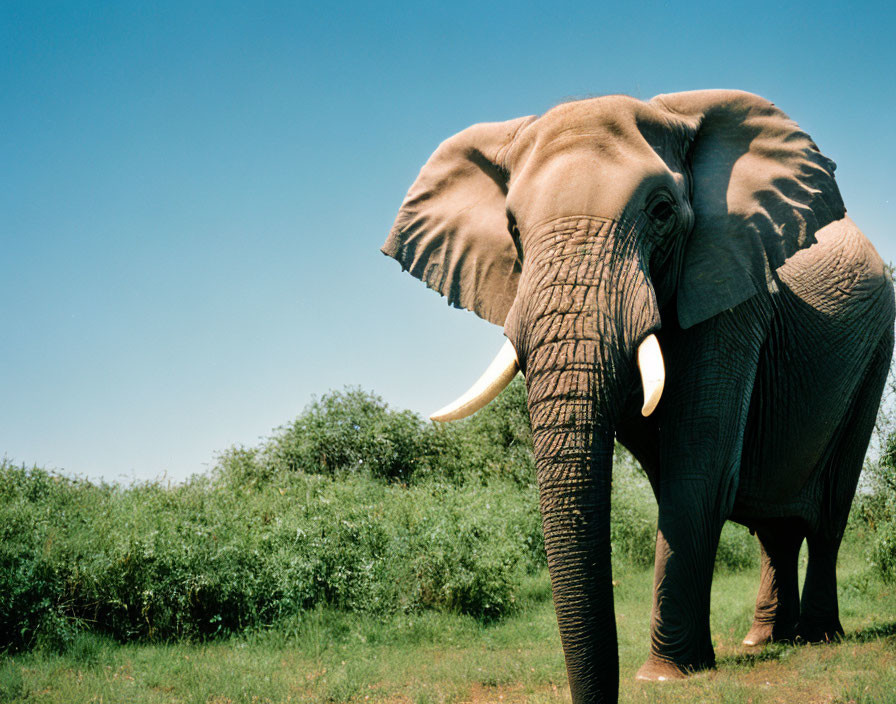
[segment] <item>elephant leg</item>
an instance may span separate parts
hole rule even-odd
[[[660,409],[658,500],[659,505],[650,655],[637,674],[638,679],[658,680],[684,676],[688,672],[714,666],[715,660],[709,625],[710,590],[716,551],[723,524],[731,512],[737,487],[745,424],[759,357],[769,315],[754,298],[738,307],[687,330],[669,329],[661,340],[667,360],[667,387]]]
[[[808,535],[809,558],[800,607],[799,635],[809,642],[833,641],[843,635],[843,629],[839,619],[836,579],[837,556],[873,427],[892,355],[893,340],[892,333],[882,340],[850,405],[850,410],[835,437],[818,474],[822,507],[819,523]]]
[[[792,640],[796,635],[800,611],[798,577],[798,562],[799,552],[805,536],[805,528],[802,521],[795,519],[789,519],[771,522],[757,529],[756,533],[759,540],[761,552],[761,565],[760,582],[752,626],[743,641],[745,646],[760,646],[772,641]]]
[[[817,535],[810,535],[808,539],[809,553],[809,561],[802,596],[799,629],[799,635],[808,642],[828,642],[839,639],[844,633],[839,617],[836,575],[836,564],[840,541],[833,541]]]

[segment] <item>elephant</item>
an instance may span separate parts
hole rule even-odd
[[[872,245],[847,214],[834,178],[835,163],[778,106],[754,94],[732,90],[698,90],[657,96],[647,101],[617,94],[560,103],[541,115],[473,125],[444,141],[425,163],[403,202],[382,251],[453,304],[504,328],[505,348],[472,390],[434,416],[438,421],[464,416],[487,404],[519,370],[525,376],[548,568],[573,702],[617,701],[619,678],[609,527],[612,457],[616,440],[642,464],[659,505],[649,655],[636,677],[667,681],[716,664],[708,620],[715,552],[725,520],[748,526],[760,542],[760,586],[747,646],[798,637],[820,642],[842,635],[837,603],[836,558],[891,361],[894,339],[894,293],[891,275]],[[801,596],[798,592],[797,559],[803,540],[808,542],[808,567]]]

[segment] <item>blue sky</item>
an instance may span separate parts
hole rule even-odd
[[[426,413],[450,400],[481,372],[503,340],[501,330],[453,308],[378,252],[408,186],[437,143],[471,123],[539,113],[570,97],[619,92],[646,99],[658,93],[699,88],[740,88],[761,94],[788,111],[838,165],[838,181],[850,213],[888,260],[896,260],[895,187],[896,23],[890,4],[880,3],[646,3],[545,2],[527,3],[75,3],[27,1],[0,4],[0,453],[12,460],[110,481],[184,476],[205,470],[218,452],[234,444],[252,445],[300,412],[312,397],[351,383],[376,391],[392,405]]]

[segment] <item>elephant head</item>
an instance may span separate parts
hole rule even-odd
[[[736,91],[714,90],[661,95],[646,102],[623,96],[607,96],[561,104],[541,116],[474,125],[443,142],[422,169],[404,201],[383,251],[454,304],[503,327],[510,346],[469,396],[442,414],[451,418],[476,409],[512,378],[518,364],[526,377],[549,570],[574,701],[615,700],[619,679],[611,577],[609,527],[610,481],[615,424],[630,414],[653,412],[662,390],[662,362],[654,334],[663,325],[692,327],[756,295],[775,290],[775,272],[791,255],[813,243],[815,231],[845,214],[833,176],[834,165],[784,113],[759,96]],[[636,358],[641,357],[643,384],[638,384]]]

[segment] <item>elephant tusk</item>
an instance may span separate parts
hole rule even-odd
[[[513,379],[519,371],[519,367],[516,354],[512,344],[508,339],[503,346],[485,372],[473,385],[470,389],[456,400],[435,412],[430,416],[430,420],[442,422],[462,419],[478,411],[492,401]]]
[[[638,364],[641,376],[644,399],[642,410],[642,415],[646,417],[652,414],[660,400],[664,389],[665,373],[663,359],[659,343],[655,335],[651,334],[643,340],[638,349]]]

